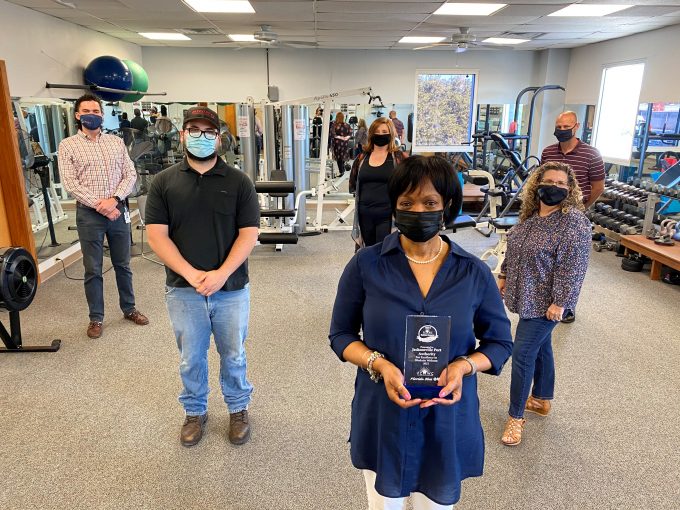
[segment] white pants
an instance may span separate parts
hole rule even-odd
[[[362,470],[366,485],[369,510],[403,510],[406,498],[390,498],[380,495],[375,489],[375,484],[376,476],[375,472],[368,470]],[[453,505],[441,505],[432,501],[424,495],[416,492],[411,494],[412,501],[414,510],[449,510],[453,509]]]

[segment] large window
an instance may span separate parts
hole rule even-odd
[[[601,153],[606,162],[623,165],[630,165],[632,144],[635,133],[636,120],[643,75],[644,71],[644,63],[635,63],[606,67],[603,72],[593,137],[594,145]]]
[[[414,127],[413,152],[458,152],[471,150],[470,139],[474,122],[477,75],[475,71],[447,70],[417,70],[416,75],[414,110]]]

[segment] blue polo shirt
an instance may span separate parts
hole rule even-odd
[[[349,261],[339,282],[329,336],[332,348],[341,360],[345,348],[363,334],[363,340],[370,349],[380,351],[392,363],[403,370],[406,316],[419,314],[451,316],[450,360],[476,351],[485,354],[493,364],[488,373],[498,375],[512,352],[512,339],[509,321],[491,271],[486,264],[443,236],[451,249],[424,299],[399,241],[399,232],[391,233],[382,243],[361,250]],[[383,382],[375,384],[364,370],[357,368],[350,435],[352,464],[357,468],[371,470],[377,473],[375,488],[381,495],[392,498],[403,497],[419,491],[440,505],[452,505],[460,499],[461,480],[483,473],[484,441],[480,418],[476,376],[464,378],[462,397],[454,406],[402,409],[388,399]]]

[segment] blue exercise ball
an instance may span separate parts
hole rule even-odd
[[[84,71],[85,84],[124,90],[132,90],[133,76],[128,67],[121,59],[111,56],[100,56],[90,62]],[[127,94],[100,91],[93,92],[102,99],[106,101],[119,101]]]

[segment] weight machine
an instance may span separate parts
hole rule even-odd
[[[370,87],[333,92],[328,94],[263,104],[264,116],[264,175],[271,175],[272,170],[283,169],[289,180],[293,174],[290,169],[294,169],[294,181],[298,191],[294,199],[295,214],[292,220],[299,235],[327,232],[333,230],[352,230],[347,218],[352,218],[355,206],[353,196],[338,189],[349,177],[349,172],[345,172],[341,177],[333,178],[332,166],[329,173],[328,143],[331,110],[336,99],[357,96],[368,96],[370,105],[381,100],[379,96],[374,96]],[[320,104],[323,110],[318,163],[316,158],[310,158],[309,125],[308,104]],[[323,212],[324,202],[331,199],[341,200],[348,205],[341,211],[336,209],[336,219],[328,224],[323,224]],[[316,198],[316,215],[310,226],[306,225],[306,198]],[[307,189],[308,174],[316,169],[318,164],[318,181],[315,186]],[[280,125],[277,121],[277,110],[279,113]]]

